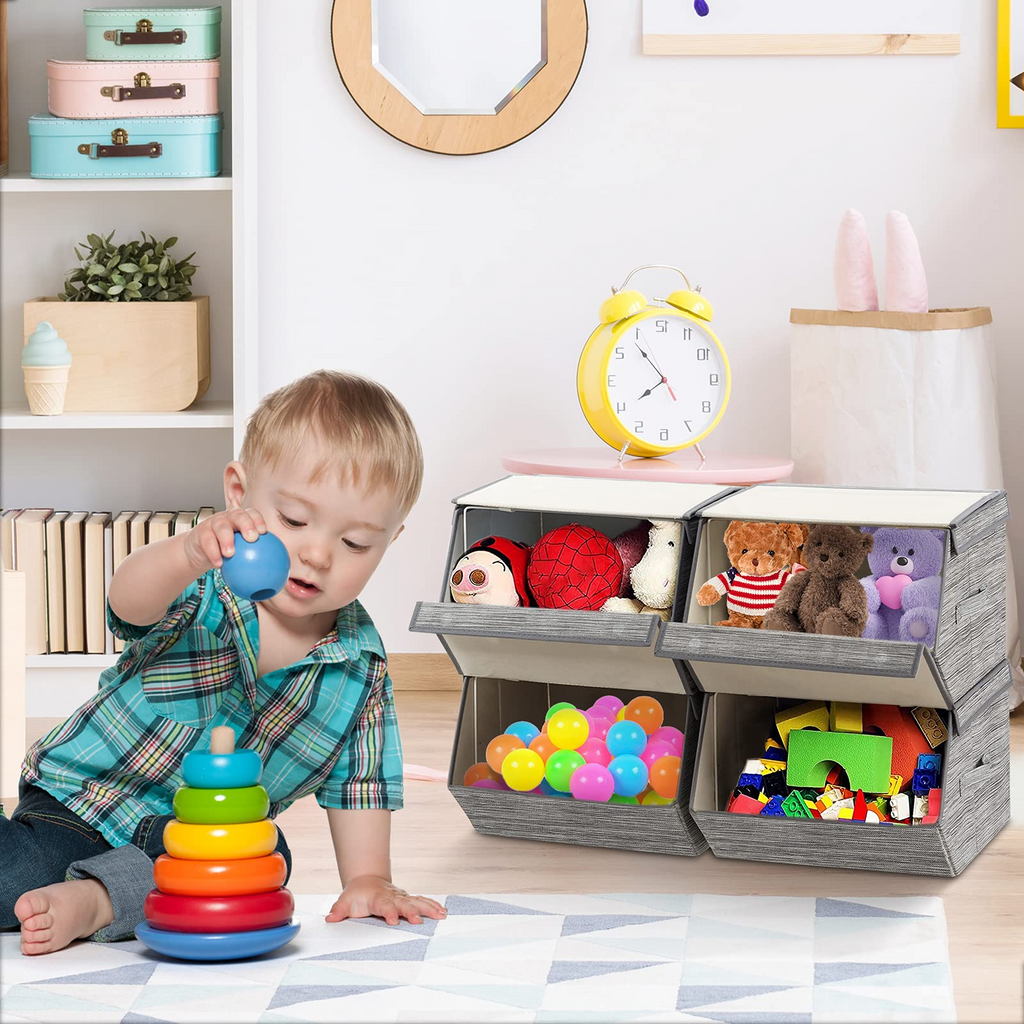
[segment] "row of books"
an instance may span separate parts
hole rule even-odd
[[[106,598],[109,582],[118,565],[131,551],[185,532],[215,512],[211,506],[199,510],[171,512],[123,511],[115,516],[108,512],[74,512],[40,508],[8,509],[0,511],[0,555],[4,569],[24,572],[26,585],[26,654],[118,653],[124,644],[113,637],[106,626]]]

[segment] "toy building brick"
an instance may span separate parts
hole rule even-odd
[[[676,520],[683,524],[676,603],[682,599],[690,573],[697,510],[732,489],[713,486],[542,476],[512,476],[457,498],[440,602],[417,604],[409,629],[438,635],[464,681],[448,781],[449,788],[478,832],[508,837],[694,856],[708,847],[690,815],[687,801],[697,740],[696,696],[688,697],[681,677],[682,665],[655,656],[654,646],[662,621],[654,616],[528,607],[505,607],[454,603],[449,595],[449,579],[461,553],[481,538],[498,536],[532,545],[550,529],[580,522],[612,537],[646,519]],[[484,760],[487,743],[517,719],[540,723],[551,704],[565,700],[584,708],[606,692],[627,700],[642,693],[654,696],[664,705],[666,724],[682,729],[685,735],[679,796],[673,804],[661,806],[605,804],[465,786],[462,781],[469,766]]]
[[[963,870],[1005,824],[1009,816],[1009,735],[1007,705],[1010,671],[1005,659],[1006,497],[1003,492],[878,490],[787,485],[761,485],[733,493],[700,509],[688,595],[660,633],[657,655],[684,662],[683,679],[698,688],[702,718],[690,800],[692,816],[719,857],[952,876]],[[700,607],[695,596],[703,581],[729,568],[722,536],[731,520],[887,526],[941,530],[944,544],[935,644],[713,626],[722,609]],[[944,744],[939,779],[918,777],[918,787],[941,789],[941,812],[909,825],[735,814],[725,811],[740,773],[773,729],[779,698],[789,703],[833,701],[901,707],[900,721],[919,725],[925,751]],[[914,751],[900,784],[909,798],[917,755]]]

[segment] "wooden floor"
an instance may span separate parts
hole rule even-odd
[[[719,860],[709,852],[695,859],[507,840],[476,834],[443,783],[406,781],[406,808],[394,816],[393,871],[395,881],[411,891],[428,894],[483,892],[575,892],[642,891],[813,896],[880,896],[939,895],[944,899],[958,1015],[961,1022],[1024,1021],[1022,982],[1024,954],[1024,819],[1020,815],[959,878],[949,880],[880,873],[814,869]],[[289,886],[295,893],[336,893],[340,888],[325,814],[310,796],[294,805],[277,818],[293,853],[294,866]],[[459,694],[455,692],[397,692],[406,762],[447,769]],[[1016,762],[1024,760],[1024,712],[1012,716],[1011,741]],[[30,719],[30,743],[58,720]]]

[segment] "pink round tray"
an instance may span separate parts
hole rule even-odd
[[[709,453],[703,464],[695,451],[686,450],[661,458],[635,458],[627,456],[619,463],[617,453],[609,447],[538,449],[509,453],[501,457],[502,467],[511,472],[529,475],[552,475],[598,477],[694,483],[708,483],[746,485],[784,480],[790,476],[794,467],[793,460],[775,457]]]

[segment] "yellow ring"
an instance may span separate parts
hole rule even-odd
[[[266,856],[275,850],[278,839],[278,829],[271,820],[266,818],[261,821],[226,825],[209,825],[184,823],[175,819],[166,824],[163,836],[164,848],[171,857],[190,860],[231,860]]]

